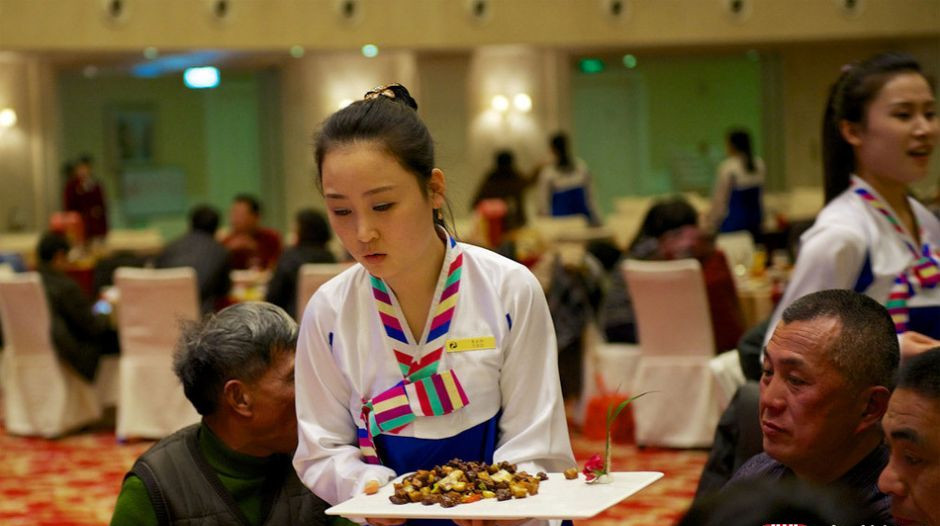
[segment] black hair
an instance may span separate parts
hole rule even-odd
[[[327,221],[321,213],[314,209],[310,208],[306,208],[297,212],[296,219],[298,225],[297,240],[297,245],[310,245],[320,247],[324,246],[331,238],[331,231]]]
[[[77,164],[81,164],[92,165],[94,160],[93,156],[91,154],[87,153],[83,153],[78,159]]]
[[[748,173],[753,173],[756,167],[753,154],[751,141],[749,133],[743,129],[734,129],[729,132],[728,137],[729,144],[739,153],[745,156],[745,168]]]
[[[568,142],[568,136],[563,132],[557,132],[550,137],[550,145],[552,150],[558,158],[557,167],[567,170],[573,168],[573,162],[571,158]]]
[[[642,240],[649,238],[658,238],[670,231],[686,226],[698,225],[698,214],[692,205],[686,200],[681,195],[656,201],[650,208],[645,216],[639,230],[630,245],[631,249]]]
[[[233,198],[233,202],[239,203],[243,203],[249,206],[250,210],[256,215],[260,215],[262,211],[261,205],[259,200],[255,196],[246,193],[242,193],[237,195]]]
[[[55,232],[46,232],[41,237],[37,246],[37,255],[40,262],[45,263],[51,262],[56,256],[60,252],[68,253],[71,247],[65,236]]]
[[[201,204],[194,207],[190,212],[190,225],[192,230],[207,233],[213,236],[218,228],[220,220],[220,213],[213,207],[205,204]]]
[[[295,353],[298,331],[297,325],[284,310],[273,304],[261,302],[244,302],[226,308],[203,321],[184,324],[183,332],[174,355],[173,368],[181,382],[186,396],[200,415],[211,415],[217,411],[226,381],[236,379],[248,383],[256,381],[274,364],[277,356],[282,353]]]
[[[384,151],[396,159],[401,166],[416,177],[423,196],[428,197],[428,185],[435,165],[434,144],[429,131],[417,113],[418,104],[405,87],[399,84],[392,84],[369,91],[364,99],[357,101],[334,113],[325,121],[315,138],[314,156],[317,167],[317,185],[322,194],[322,165],[327,154],[337,146],[358,142],[374,142],[380,144]],[[435,223],[443,225],[443,220],[434,216]]]
[[[497,169],[502,170],[509,170],[513,167],[514,161],[514,156],[511,150],[500,150],[495,153],[495,158]]]
[[[859,388],[878,385],[892,389],[900,358],[899,345],[893,321],[886,308],[870,297],[847,289],[829,289],[808,294],[791,303],[782,313],[782,322],[788,324],[797,321],[808,321],[823,318],[839,319],[841,325],[840,333],[827,352],[838,369],[852,385]]]
[[[940,346],[906,359],[899,372],[897,388],[903,388],[914,392],[919,395],[933,400],[940,401]]]
[[[71,161],[66,161],[62,166],[62,173],[67,179],[72,177],[75,173],[76,163]]]
[[[902,73],[918,73],[923,75],[920,65],[911,55],[891,52],[878,54],[858,63],[847,66],[835,83],[831,86],[822,125],[823,158],[825,199],[827,203],[849,187],[851,174],[857,169],[853,148],[842,135],[840,124],[843,120],[856,124],[865,125],[868,106],[876,97],[885,84],[895,76]]]

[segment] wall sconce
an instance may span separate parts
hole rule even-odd
[[[510,105],[509,101],[507,97],[503,95],[495,95],[491,101],[491,108],[499,113],[504,113],[508,110]]]
[[[491,100],[490,108],[500,114],[508,112],[511,108],[521,113],[526,113],[532,110],[532,99],[527,93],[518,93],[513,96],[511,106],[510,100],[507,96],[500,94],[495,95]]]
[[[513,98],[513,105],[516,110],[523,113],[526,113],[530,111],[532,107],[532,99],[528,94],[524,93],[517,93]]]
[[[11,128],[16,124],[17,120],[17,116],[15,111],[11,108],[5,108],[2,110],[0,110],[0,128]]]

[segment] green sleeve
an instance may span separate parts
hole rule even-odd
[[[112,526],[158,526],[158,520],[145,485],[139,477],[131,475],[123,483],[110,524]]]

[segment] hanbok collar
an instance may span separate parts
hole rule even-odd
[[[920,239],[926,241],[920,247],[897,218],[893,210],[874,189],[858,176],[853,175],[851,182],[852,191],[861,198],[863,202],[876,211],[881,218],[888,223],[903,242],[911,255],[910,263],[895,277],[886,306],[894,322],[897,334],[906,332],[909,319],[908,300],[916,294],[915,286],[925,289],[931,289],[940,284],[940,265],[937,254],[932,253],[929,244],[926,240],[926,233],[921,226]]]
[[[457,304],[462,274],[463,254],[459,244],[445,231],[439,230],[444,237],[446,251],[435,292],[438,299],[423,337],[424,345],[410,342],[393,295],[382,279],[370,276],[375,303],[385,331],[386,351],[391,348],[402,375],[402,381],[369,398],[362,399],[357,436],[358,445],[365,463],[381,463],[372,438],[381,433],[398,434],[418,417],[442,416],[461,409],[471,402],[463,388],[455,370],[438,371],[445,344]]]

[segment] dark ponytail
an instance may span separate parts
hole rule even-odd
[[[562,132],[558,132],[551,137],[550,142],[551,148],[556,155],[558,160],[557,166],[564,170],[568,170],[572,169],[574,165],[570,153],[568,145],[568,137]]]
[[[825,202],[829,202],[849,187],[851,175],[857,168],[853,148],[841,134],[840,123],[844,120],[852,123],[864,125],[868,106],[888,81],[898,74],[907,72],[922,73],[920,66],[912,56],[901,53],[882,53],[855,64],[847,65],[836,82],[831,86],[822,124],[823,157]]]
[[[754,173],[756,169],[749,133],[743,129],[737,129],[731,131],[728,136],[728,141],[735,150],[737,152],[743,155],[745,160],[745,168],[748,173]]]

